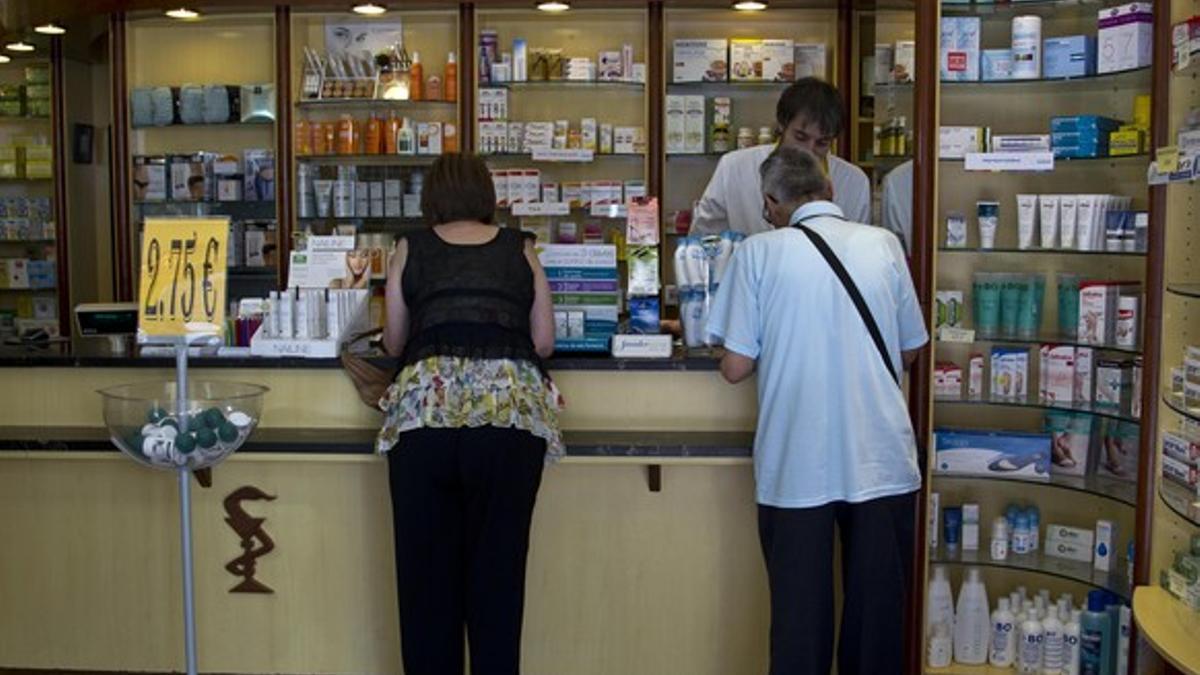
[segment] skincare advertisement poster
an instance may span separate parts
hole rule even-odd
[[[371,57],[381,52],[389,51],[394,44],[403,44],[402,21],[398,19],[391,19],[375,21],[331,19],[325,21],[325,40],[326,48],[329,52],[340,55],[362,56],[364,52]]]

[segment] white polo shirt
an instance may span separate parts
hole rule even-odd
[[[911,253],[912,239],[913,175],[914,161],[910,160],[901,164],[888,173],[882,181],[881,194],[882,210],[881,217],[883,227],[899,237],[907,252]]]
[[[837,501],[858,502],[915,491],[921,484],[914,437],[903,392],[890,375],[850,297],[826,261],[804,233],[791,226],[750,237],[739,246],[728,265],[710,312],[707,330],[729,350],[756,360],[759,410],[754,450],[757,502],[781,508],[807,508]],[[903,373],[901,351],[919,348],[929,340],[900,242],[893,234],[881,228],[844,221],[836,204],[820,200],[802,206],[793,216],[792,223],[802,220],[825,239],[855,281],[878,324],[896,373]]]
[[[726,229],[749,235],[773,229],[763,218],[760,166],[775,148],[775,144],[764,144],[727,153],[722,156],[703,195],[693,210],[691,234],[696,235],[718,234]],[[828,155],[828,170],[833,189],[833,200],[851,221],[865,223],[871,220],[871,186],[866,174],[857,166],[833,155]]]

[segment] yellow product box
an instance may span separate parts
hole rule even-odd
[[[52,161],[52,148],[48,145],[30,145],[25,148],[25,162],[48,162]]]
[[[16,146],[10,145],[0,145],[0,162],[16,162],[18,159],[18,150]]]
[[[1145,133],[1140,129],[1131,129],[1112,132],[1109,137],[1109,142],[1110,156],[1120,156],[1135,155],[1143,152]]]
[[[48,161],[28,161],[25,165],[25,177],[32,179],[47,179],[52,177],[52,163]]]
[[[15,161],[0,161],[0,178],[19,178],[21,177],[19,169],[20,165]]]
[[[1151,125],[1151,96],[1148,94],[1141,94],[1135,97],[1133,112],[1133,125],[1145,129],[1149,129]]]

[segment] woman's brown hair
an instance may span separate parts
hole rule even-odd
[[[491,174],[484,161],[477,155],[452,153],[440,156],[432,165],[425,180],[421,196],[421,209],[425,222],[430,226],[457,221],[476,221],[487,224],[492,223],[496,205],[495,190]]]

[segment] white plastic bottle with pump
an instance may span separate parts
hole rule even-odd
[[[1043,635],[1042,652],[1042,675],[1059,675],[1063,666],[1065,637],[1063,624],[1059,618],[1057,608],[1052,606],[1048,610],[1047,614],[1042,623]]]
[[[1044,636],[1042,623],[1038,619],[1034,609],[1029,607],[1021,629],[1021,641],[1018,647],[1017,667],[1018,672],[1034,674],[1041,672]]]
[[[1063,665],[1061,671],[1061,675],[1080,675],[1080,636],[1081,630],[1080,621],[1082,612],[1078,610],[1071,610],[1069,618],[1064,627],[1064,646]]]
[[[954,628],[954,654],[956,662],[968,665],[981,665],[987,663],[990,628],[991,623],[986,589],[979,568],[969,568],[959,592]]]
[[[1012,667],[1015,658],[1017,633],[1015,621],[1015,617],[1012,612],[1009,598],[999,598],[997,610],[993,612],[991,624],[992,628],[990,653],[989,660],[990,665],[998,667]]]
[[[955,621],[954,602],[950,584],[945,567],[941,566],[934,566],[932,578],[928,589],[926,627],[927,635],[933,635],[933,629],[937,624],[942,623],[949,627],[952,634]]]

